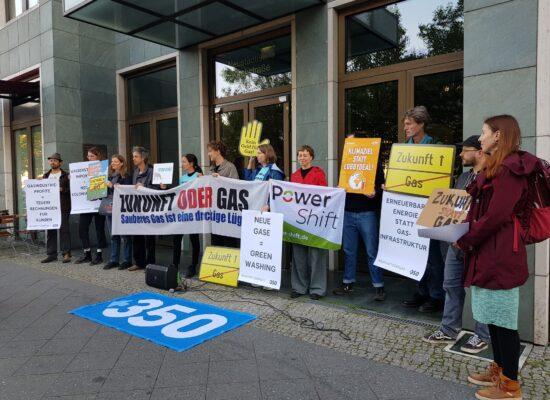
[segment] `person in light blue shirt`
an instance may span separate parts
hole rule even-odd
[[[271,144],[263,144],[258,147],[257,156],[250,158],[247,168],[244,171],[244,179],[248,181],[266,181],[270,179],[281,180],[285,180],[285,174],[276,164],[277,157]]]
[[[198,177],[203,175],[203,172],[201,168],[198,164],[198,158],[193,154],[186,154],[181,158],[182,175],[179,179],[179,185],[192,181]],[[185,278],[191,278],[196,275],[200,252],[200,245],[199,234],[190,234],[189,236],[192,250],[192,262],[188,267],[185,274]],[[179,265],[181,258],[181,246],[183,235],[173,235],[173,252],[172,265],[179,270]]]

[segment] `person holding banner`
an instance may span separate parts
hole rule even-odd
[[[117,267],[120,270],[129,268],[132,264],[132,238],[129,236],[111,235],[111,256],[109,262],[104,265],[103,269],[106,270]],[[121,154],[116,154],[111,157],[109,174],[107,186],[108,186],[108,196],[113,196],[115,185],[128,185],[132,184],[132,180],[127,171],[126,159]],[[119,256],[121,245],[122,245],[124,261],[119,265]],[[109,227],[112,227],[112,217],[110,214],[107,219],[108,221]]]
[[[524,285],[529,276],[526,247],[518,221],[522,211],[528,206],[530,198],[529,187],[529,176],[542,167],[539,158],[519,150],[521,134],[517,119],[508,115],[500,115],[486,119],[482,127],[481,146],[486,155],[485,168],[467,190],[473,200],[468,215],[469,231],[454,244],[464,251],[466,272],[464,286],[471,287],[473,317],[477,321],[488,325],[494,357],[494,361],[484,374],[472,374],[467,378],[472,383],[489,387],[476,392],[477,399],[522,399],[518,373],[520,350],[520,340],[518,332],[518,319],[520,295],[520,287]]]
[[[309,291],[310,299],[317,300],[326,295],[327,277],[327,250],[314,247],[310,247],[294,243],[292,246],[292,260],[291,281],[292,291],[290,297],[295,298],[305,295]],[[327,186],[327,182],[325,174],[321,168],[312,165],[315,154],[313,148],[307,145],[303,145],[298,151],[297,156],[300,168],[291,175],[290,181],[296,183],[321,186]]]
[[[60,248],[63,255],[63,263],[67,263],[71,261],[71,242],[69,218],[71,209],[71,202],[69,174],[61,168],[62,160],[59,153],[55,153],[48,157],[48,162],[50,166],[50,170],[45,173],[40,179],[59,179],[60,193],[61,219],[61,225],[59,229],[60,239]],[[57,242],[58,234],[58,230],[51,229],[47,231],[46,245],[47,251],[47,257],[40,262],[42,263],[49,263],[57,260],[58,247]]]
[[[417,308],[421,312],[430,313],[442,310],[445,297],[445,293],[443,289],[443,281],[444,261],[440,242],[435,240],[430,240],[428,260],[426,270],[424,275],[418,284],[418,290],[411,298],[403,300],[402,304],[404,307]],[[406,112],[403,120],[406,139],[408,144],[435,144],[436,142],[434,138],[428,135],[425,131],[430,121],[430,116],[425,106],[416,106]]]
[[[208,154],[211,164],[208,174],[214,177],[218,177],[218,176],[235,179],[239,179],[239,175],[235,165],[226,159],[227,149],[225,145],[222,141],[212,141],[207,144]],[[217,246],[240,247],[240,240],[237,238],[221,236],[223,235],[211,234],[211,241],[212,245]]]
[[[280,170],[276,163],[277,158],[273,146],[270,144],[263,144],[258,147],[257,155],[255,158],[250,156],[248,166],[244,171],[244,180],[251,181],[266,181],[271,179],[280,180],[284,180],[285,176],[284,172]]]
[[[445,291],[445,300],[442,319],[440,328],[423,337],[423,341],[434,344],[443,344],[455,342],[462,328],[462,319],[465,296],[464,284],[464,255],[462,251],[450,245],[447,252],[445,262],[443,287]],[[479,140],[479,135],[473,135],[457,146],[463,147],[460,155],[463,167],[472,167],[472,169],[460,175],[455,185],[456,189],[465,189],[472,183],[483,168],[485,158]],[[461,351],[472,354],[476,354],[486,349],[490,340],[488,328],[485,324],[476,322],[473,336],[461,347]]]
[[[92,265],[96,265],[103,262],[102,253],[102,249],[107,247],[105,231],[105,216],[97,212],[93,213],[79,214],[79,235],[83,249],[83,255],[74,263],[79,264],[88,262]],[[93,219],[96,233],[97,248],[95,257],[92,260],[91,251],[89,229]],[[91,147],[87,153],[87,161],[101,161],[102,157],[100,149],[96,147]]]
[[[135,168],[132,177],[132,183],[137,188],[142,187],[155,189],[159,189],[158,185],[152,185],[153,175],[153,166],[149,164],[149,154],[148,150],[140,146],[135,146],[132,150],[132,155],[133,163]],[[154,235],[133,235],[133,253],[135,264],[127,269],[130,271],[136,271],[145,269],[148,264],[155,264],[156,260],[156,241]]]
[[[187,154],[181,157],[183,175],[179,179],[179,185],[181,185],[192,181],[198,177],[203,175],[203,172],[201,168],[198,164],[198,158],[193,154]],[[188,267],[184,278],[191,278],[196,275],[200,252],[200,243],[199,234],[190,234],[189,236],[192,249],[192,263]],[[179,265],[181,257],[181,247],[183,235],[173,235],[173,250],[172,265],[179,270]]]

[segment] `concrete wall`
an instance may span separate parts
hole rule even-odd
[[[480,131],[483,120],[490,116],[504,113],[513,115],[518,119],[522,132],[522,148],[535,154],[536,120],[537,42],[537,0],[465,0],[464,115],[464,128],[465,136]],[[531,276],[527,283],[521,288],[521,296],[519,325],[520,335],[523,340],[533,341],[533,315],[534,303],[533,298],[534,250],[532,246],[528,250],[529,268]],[[465,314],[470,314],[470,306],[465,306]]]

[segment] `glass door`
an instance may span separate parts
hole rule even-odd
[[[242,179],[243,170],[245,166],[243,156],[241,156],[238,149],[242,127],[249,122],[248,113],[248,103],[241,103],[218,107],[215,110],[215,122],[216,140],[220,140],[224,142],[227,148],[227,159],[235,164],[240,178]]]
[[[159,163],[167,163],[171,162],[174,163],[174,171],[172,184],[176,184],[178,182],[179,176],[180,157],[178,147],[178,122],[177,118],[166,118],[168,119],[157,120],[156,125],[156,161]]]

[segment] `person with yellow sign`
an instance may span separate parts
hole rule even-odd
[[[271,144],[262,144],[258,146],[256,157],[250,157],[250,159],[247,167],[244,171],[244,179],[248,181],[266,181],[271,179],[280,180],[285,180],[285,173],[276,165],[277,157]]]
[[[444,267],[444,263],[440,241],[430,240],[429,252],[426,270],[425,274],[419,282],[417,292],[410,298],[403,300],[402,305],[406,307],[417,308],[421,312],[431,313],[442,310],[444,305],[445,293],[443,289]],[[435,144],[436,142],[434,138],[426,133],[426,129],[430,120],[430,116],[425,106],[417,106],[407,111],[404,116],[404,125],[406,140],[408,144]]]

